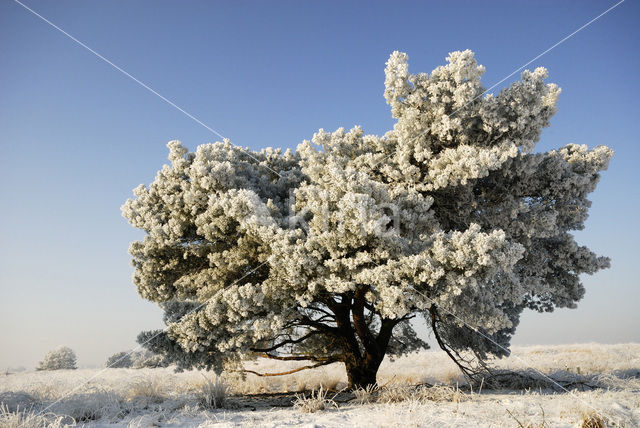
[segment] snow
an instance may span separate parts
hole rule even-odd
[[[357,403],[350,394],[330,392],[326,396],[338,405],[313,413],[305,413],[291,405],[298,390],[317,388],[322,385],[339,389],[345,386],[343,367],[336,365],[276,378],[259,378],[250,374],[243,380],[229,374],[222,374],[230,388],[226,409],[206,409],[202,404],[204,376],[210,379],[213,375],[196,371],[176,373],[170,368],[148,369],[91,369],[25,372],[0,376],[0,426],[43,426],[45,420],[51,426],[61,426],[74,422],[89,427],[147,427],[151,426],[172,427],[186,426],[215,427],[257,426],[264,427],[347,427],[475,426],[484,427],[511,426],[546,423],[551,426],[580,427],[584,418],[594,414],[610,425],[640,426],[640,344],[603,345],[598,344],[514,347],[512,357],[493,362],[495,366],[529,372],[534,368],[559,379],[586,380],[602,387],[594,390],[563,392],[540,389],[463,391],[464,380],[444,354],[438,351],[416,353],[392,362],[384,361],[377,378],[390,391],[385,397],[393,399],[395,390],[406,393],[396,402]],[[406,394],[408,386],[426,382],[451,385],[447,388],[439,386],[445,393],[442,400],[420,399],[417,393]],[[269,361],[246,363],[265,372],[289,365]]]

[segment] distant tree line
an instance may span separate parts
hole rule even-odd
[[[118,352],[107,359],[104,367],[111,368],[133,368],[137,369],[144,368],[150,368],[167,367],[170,363],[164,356],[156,354],[147,350],[134,351],[127,351]],[[70,348],[65,346],[61,346],[48,352],[35,370],[52,370],[77,369],[77,358],[75,352]]]

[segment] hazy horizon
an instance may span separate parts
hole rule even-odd
[[[79,366],[101,366],[111,354],[136,347],[135,338],[139,331],[162,328],[162,310],[138,296],[131,279],[129,243],[144,236],[121,217],[120,207],[139,183],[148,184],[167,160],[166,142],[179,138],[189,149],[221,139],[11,0],[0,4],[0,47],[3,64],[0,82],[0,176],[3,212],[0,228],[0,323],[4,333],[0,367],[34,367],[47,351],[64,344],[76,351]],[[258,149],[269,146],[293,148],[321,128],[332,130],[361,125],[366,133],[383,135],[394,123],[382,94],[385,62],[394,49],[409,53],[411,72],[432,72],[451,51],[471,49],[485,69],[484,87],[490,87],[607,9],[616,2],[511,2],[434,4],[421,2],[382,3],[280,3],[190,2],[188,6],[165,2],[83,2],[74,0],[55,3],[28,0],[25,4],[238,145]],[[639,3],[627,1],[525,68],[547,67],[550,81],[562,87],[558,108],[535,151],[547,151],[570,143],[611,146],[616,153],[593,195],[585,230],[575,233],[578,242],[611,259],[611,268],[582,278],[587,292],[577,309],[560,309],[550,314],[524,313],[512,345],[640,342],[640,313],[637,309],[640,270],[635,251],[640,235],[635,223],[640,206],[638,195],[640,149],[638,144],[640,84],[634,76],[640,65],[640,37],[636,27],[640,14]],[[489,91],[495,93],[520,77],[519,72]]]

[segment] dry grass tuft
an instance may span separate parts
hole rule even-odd
[[[399,387],[386,387],[379,390],[376,402],[387,404],[402,402],[410,400],[413,396],[411,388],[398,386]]]
[[[352,391],[355,397],[353,401],[357,404],[367,404],[375,401],[375,394],[379,388],[375,385],[368,385],[366,388],[360,387]]]
[[[443,378],[444,383],[454,385],[452,384],[457,384],[466,383],[466,380],[464,376],[457,368],[454,368],[444,373]]]
[[[227,394],[229,387],[227,383],[220,377],[216,376],[213,380],[208,378],[203,375],[205,378],[205,382],[201,385],[199,398],[201,403],[208,408],[218,409],[225,407],[227,400]]]
[[[50,413],[44,414],[40,414],[36,411],[32,410],[20,410],[19,408],[14,411],[10,411],[3,403],[0,407],[0,426],[4,428],[39,428],[43,427],[54,428],[61,428],[76,425],[76,421],[72,417],[64,415],[55,415]]]
[[[328,391],[321,386],[318,390],[312,390],[309,396],[296,394],[295,396],[294,407],[303,412],[304,413],[312,413],[323,410],[329,407],[333,407],[338,408],[337,403],[332,399],[327,398]]]
[[[434,402],[452,402],[457,403],[468,400],[469,396],[458,389],[445,385],[437,385],[433,386],[419,386],[415,387],[409,386],[404,386],[386,387],[379,389],[376,402],[383,403],[395,403],[409,401],[416,401],[422,403],[429,401]]]
[[[124,396],[129,401],[145,401],[151,404],[158,404],[163,402],[167,398],[165,392],[165,386],[159,378],[144,378],[143,379],[139,379],[131,383],[126,390]]]
[[[546,416],[543,408],[540,406],[542,413],[541,415],[542,419],[540,422],[521,422],[511,411],[507,409],[507,413],[515,420],[520,428],[550,428],[550,426],[546,419]]]
[[[428,401],[439,402],[451,402],[458,403],[462,401],[465,401],[469,398],[468,395],[462,392],[457,388],[445,385],[437,385],[429,387],[424,386],[416,388],[415,395],[416,399],[422,402]]]
[[[320,382],[320,387],[321,387],[326,390],[333,390],[333,391],[337,390],[340,383],[340,379],[332,378],[328,377],[328,378]]]
[[[605,428],[607,425],[605,421],[602,416],[594,412],[589,413],[583,413],[582,415],[581,428]]]

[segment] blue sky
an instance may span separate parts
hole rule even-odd
[[[320,128],[328,130],[360,124],[367,133],[382,134],[394,125],[383,96],[384,64],[392,50],[408,52],[411,72],[428,72],[444,62],[449,51],[471,49],[487,70],[483,80],[488,88],[616,3],[603,1],[483,2],[293,2],[46,1],[25,0],[25,4],[239,145],[258,149],[267,146],[293,148]],[[190,148],[219,138],[11,0],[0,3],[0,192],[2,203],[0,227],[0,323],[3,341],[0,366],[34,366],[47,350],[64,343],[76,350],[81,365],[102,364],[110,354],[132,347],[138,331],[162,326],[160,310],[136,294],[127,249],[130,241],[143,237],[120,216],[120,207],[139,183],[149,183],[167,158],[166,142],[177,138]],[[640,36],[640,4],[628,0],[527,67],[547,66],[551,81],[563,88],[558,113],[543,134],[537,150],[549,150],[571,142],[593,146],[605,143],[617,152],[594,195],[586,230],[577,233],[580,242],[612,258],[612,268],[584,279],[588,293],[577,309],[524,316],[513,344],[640,341],[640,318],[637,307],[640,272],[637,253],[640,172],[638,167]],[[492,92],[518,78],[518,73]]]

